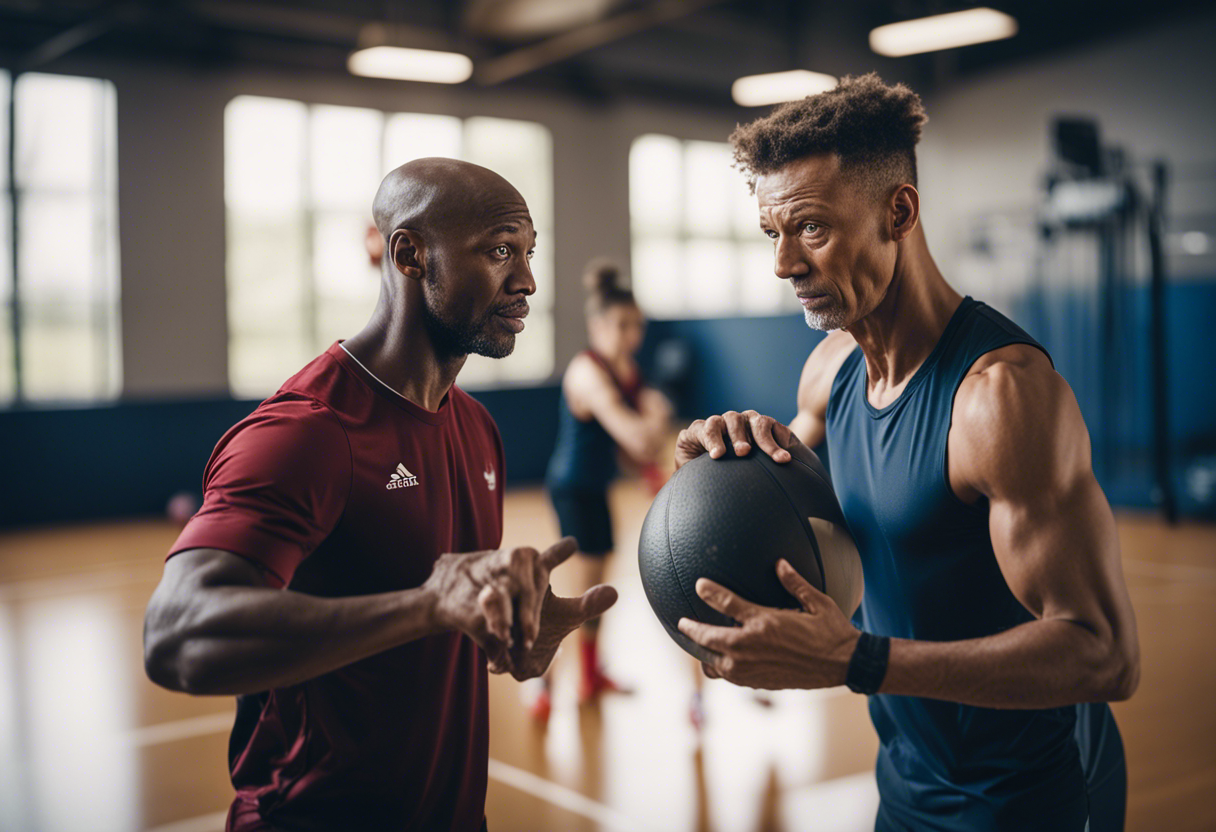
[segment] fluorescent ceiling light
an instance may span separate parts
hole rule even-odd
[[[732,97],[737,104],[748,107],[769,105],[797,100],[833,89],[838,85],[838,79],[830,75],[803,70],[794,70],[783,72],[741,77],[732,84]]]
[[[388,46],[375,46],[356,51],[348,57],[348,69],[354,75],[402,80],[452,84],[460,83],[472,76],[473,64],[470,58],[462,54],[411,48]]]
[[[881,55],[897,57],[947,49],[1008,38],[1016,34],[1018,29],[1016,20],[1008,15],[990,8],[981,7],[965,11],[943,14],[881,26],[871,31],[869,41],[872,50]]]

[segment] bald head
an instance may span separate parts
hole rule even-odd
[[[429,157],[412,161],[393,170],[382,181],[373,203],[373,217],[380,232],[387,240],[396,229],[407,228],[431,237],[449,231],[462,231],[511,216],[528,216],[527,204],[516,189],[496,172],[474,164],[449,158]]]

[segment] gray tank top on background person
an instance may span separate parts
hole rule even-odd
[[[868,633],[908,639],[947,641],[986,637],[1034,619],[1010,591],[996,560],[989,531],[989,504],[984,497],[971,506],[962,502],[949,486],[946,456],[955,393],[973,364],[984,354],[1012,344],[1040,345],[1005,316],[968,296],[955,311],[936,346],[894,402],[879,410],[868,401],[866,363],[859,348],[848,356],[834,380],[827,410],[827,442],[833,484],[862,559],[866,587],[859,622]],[[1108,706],[1102,704],[1028,710],[990,709],[925,698],[881,694],[870,697],[869,710],[881,742],[876,775],[882,800],[878,828],[907,828],[976,832],[980,830],[1084,830],[1092,789],[1123,770],[1122,746]]]

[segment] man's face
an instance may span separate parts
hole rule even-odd
[[[839,157],[832,153],[811,156],[794,161],[774,173],[759,177],[756,186],[762,230],[775,242],[775,275],[790,281],[803,307],[808,326],[821,330],[841,329],[872,313],[884,295],[894,273],[896,246],[885,232],[885,205],[840,173]]]
[[[479,354],[495,358],[503,358],[513,352],[516,335],[524,329],[524,319],[529,309],[527,299],[536,289],[530,265],[536,237],[526,205],[518,198],[470,224],[469,229],[446,231],[440,244],[428,250],[423,289],[425,323],[436,345],[453,355]]]

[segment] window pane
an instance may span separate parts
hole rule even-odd
[[[370,215],[372,201],[382,177],[380,156],[382,117],[378,111],[336,106],[317,106],[312,108],[310,137],[311,189],[313,204],[319,207],[360,210]]]
[[[19,234],[19,249],[20,289],[22,300],[77,300],[91,296],[96,254],[93,250],[93,231],[95,223],[99,222],[93,198],[86,194],[63,195],[27,192],[20,199]],[[73,245],[65,245],[65,240],[71,238]]]
[[[106,98],[111,86],[106,82],[83,78],[29,73],[18,76],[14,92],[19,115],[16,126],[16,169],[19,187],[28,188],[84,190],[97,186],[104,171],[106,146],[103,138],[108,104]]]
[[[262,332],[230,336],[230,385],[233,395],[239,398],[262,398],[274,392],[282,383],[316,356],[293,323],[285,319],[274,322],[282,328],[276,331],[268,328]]]
[[[772,243],[747,243],[740,247],[740,255],[742,271],[742,308],[749,313],[765,315],[788,311],[787,296],[795,297],[789,281],[778,279],[774,272],[774,248]]]
[[[460,159],[462,147],[462,127],[460,119],[448,116],[417,114],[394,114],[388,116],[384,144],[384,162],[382,166],[382,175],[413,159],[437,156]]]
[[[675,231],[680,223],[683,159],[679,140],[665,136],[645,135],[635,140],[631,148],[629,164],[631,221],[635,229],[641,228],[652,234]]]
[[[101,396],[110,392],[103,387],[109,374],[105,365],[108,358],[96,334],[94,320],[98,312],[91,304],[58,300],[30,301],[22,300],[22,365],[24,396],[31,400],[59,400]]]
[[[729,230],[731,199],[737,175],[731,168],[731,154],[728,145],[722,143],[700,142],[686,142],[684,181],[684,226],[689,235],[704,236],[726,234]]]
[[[306,107],[298,102],[242,95],[232,100],[225,110],[225,196],[228,207],[240,209],[243,215],[283,216],[299,209],[303,201]]]
[[[314,346],[316,352],[326,348],[336,340],[348,338],[362,329],[370,317],[378,297],[380,283],[378,270],[371,265],[364,245],[364,236],[367,220],[362,213],[323,214],[315,220],[313,239],[313,263],[316,290],[318,341]]]
[[[728,183],[730,192],[731,210],[735,234],[743,240],[766,240],[760,228],[758,203],[757,199],[750,191],[745,178],[739,171],[731,169]]]
[[[8,156],[9,138],[7,124],[7,118],[5,114],[4,121],[0,123],[0,160],[4,160],[0,165],[0,189],[8,188],[8,167],[7,160]],[[7,114],[10,91],[10,76],[6,71],[0,70],[0,113]]]
[[[121,384],[119,329],[119,279],[116,172],[116,108],[113,84],[101,80],[36,74],[21,75],[16,86],[19,205],[19,275],[23,395],[32,400],[94,399],[116,396]],[[0,395],[12,398],[12,334],[8,319],[3,324],[3,369],[0,373]],[[0,269],[0,294],[10,298],[12,282],[7,261]],[[8,235],[7,216],[0,237]]]
[[[536,123],[492,118],[470,118],[465,122],[464,143],[464,159],[497,172],[515,186],[527,203],[536,229],[541,232],[550,230],[553,226],[552,142],[548,129]]]
[[[726,314],[738,308],[737,251],[731,243],[718,240],[694,240],[687,244],[684,252],[686,297],[687,308],[691,312],[705,316]]]
[[[10,204],[7,193],[8,181],[8,164],[0,164],[0,220],[0,405],[10,403],[15,395],[15,374],[13,364],[13,346],[9,303],[11,296],[11,245]],[[0,70],[0,113],[7,113],[10,80],[8,73]],[[0,160],[6,160],[8,151],[8,131],[5,120],[4,126],[0,126]]]
[[[681,259],[681,246],[674,240],[661,238],[655,239],[639,239],[635,237],[632,248],[633,252],[632,260],[633,288],[640,307],[649,317],[662,318],[678,317],[684,310]]]

